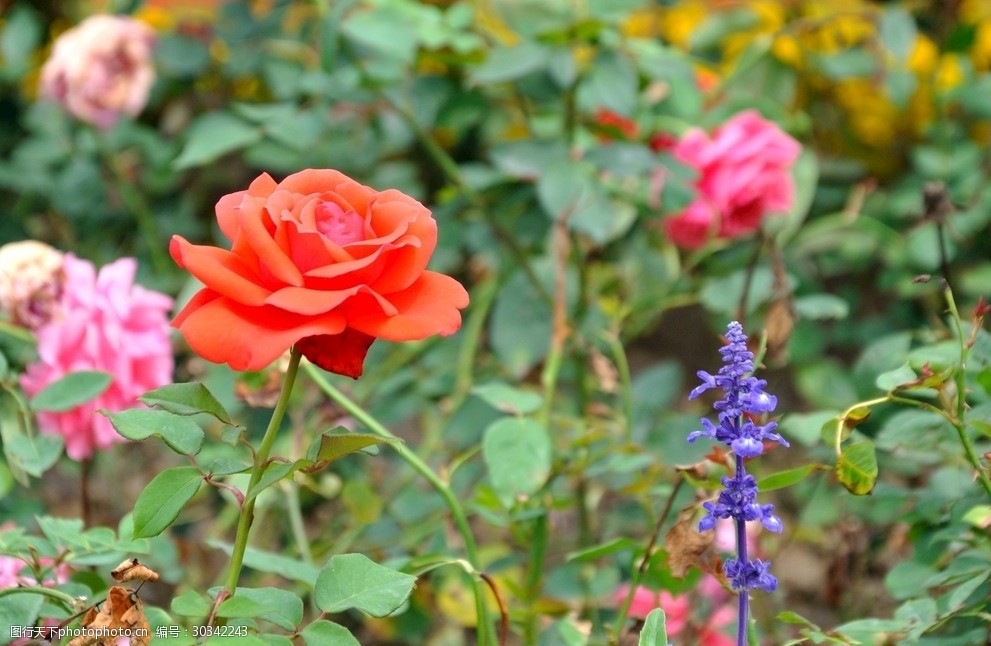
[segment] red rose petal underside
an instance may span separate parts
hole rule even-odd
[[[363,373],[363,363],[368,350],[375,338],[349,328],[339,334],[333,335],[321,335],[306,337],[296,343],[296,347],[303,356],[316,365],[327,371],[357,379]]]

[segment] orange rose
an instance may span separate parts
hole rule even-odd
[[[426,207],[398,190],[374,191],[333,170],[307,170],[293,174],[277,184],[267,173],[253,181],[248,190],[225,195],[215,206],[219,227],[232,242],[231,250],[195,245],[175,235],[169,249],[174,260],[205,284],[171,323],[181,331],[194,351],[212,362],[227,363],[235,370],[258,370],[268,365],[294,344],[311,361],[329,371],[358,378],[369,346],[377,338],[393,341],[419,340],[435,334],[449,335],[460,329],[460,310],[468,305],[468,294],[455,279],[425,269],[437,242],[436,223]]]

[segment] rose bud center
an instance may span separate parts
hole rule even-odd
[[[332,202],[322,202],[315,207],[316,227],[319,232],[340,246],[364,240],[365,236],[365,219],[352,209],[345,211],[338,205]]]

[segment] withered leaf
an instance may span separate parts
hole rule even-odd
[[[696,506],[692,505],[679,512],[677,521],[665,536],[664,547],[668,554],[668,565],[672,575],[678,578],[683,578],[691,568],[699,562],[699,557],[707,550],[714,540],[714,532],[699,533],[695,520]]]
[[[111,572],[111,576],[118,582],[136,581],[144,581],[155,582],[159,580],[159,574],[146,566],[140,563],[138,559],[134,558],[124,561]]]
[[[121,635],[112,633],[127,629],[130,633],[130,646],[147,646],[151,637],[150,626],[145,616],[140,599],[132,598],[131,592],[119,586],[112,586],[101,610],[97,612],[96,607],[90,608],[84,617],[81,626],[95,631],[106,630],[109,634],[100,636],[100,631],[90,635],[84,634],[75,637],[65,646],[117,646]]]

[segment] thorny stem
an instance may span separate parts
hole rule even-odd
[[[631,572],[631,577],[628,591],[615,622],[612,642],[616,644],[621,643],[627,617],[637,588],[650,563],[651,554],[656,544],[663,526],[671,512],[675,500],[681,488],[686,481],[680,476],[673,488],[657,521],[651,534],[639,566]]]
[[[155,216],[142,193],[124,171],[114,153],[107,145],[103,137],[98,135],[100,150],[105,163],[115,182],[118,193],[127,210],[133,215],[147,246],[155,273],[160,276],[165,275],[168,271],[171,264],[160,243],[155,223]]]
[[[950,313],[955,325],[960,346],[960,364],[955,372],[956,392],[956,410],[952,422],[971,464],[976,470],[983,487],[990,497],[991,495],[991,478],[989,478],[988,472],[981,463],[971,439],[967,433],[965,421],[966,405],[965,389],[966,385],[966,372],[965,368],[969,350],[967,339],[964,335],[960,315],[951,289],[948,283],[944,283],[944,291]]]
[[[455,525],[462,538],[467,559],[476,571],[480,571],[480,563],[473,533],[462,506],[448,484],[400,440],[390,444],[400,457],[431,484],[444,500],[448,507]],[[308,375],[323,392],[374,434],[393,440],[399,439],[372,416],[336,388],[308,361],[303,366]],[[472,577],[478,627],[479,646],[486,646],[492,642],[492,627],[487,609],[484,591],[479,578]]]
[[[261,443],[256,453],[246,494],[246,501],[242,507],[238,522],[231,558],[231,563],[224,591],[228,597],[233,595],[236,589],[242,567],[253,517],[254,508],[257,496],[253,490],[261,479],[267,466],[269,456],[287,408],[290,396],[297,374],[301,357],[300,352],[294,347],[291,352],[289,365],[281,393]]]
[[[0,589],[0,598],[10,595],[17,594],[35,594],[49,597],[61,602],[70,610],[75,611],[78,607],[81,600],[61,591],[43,586],[14,586],[6,588]]]

